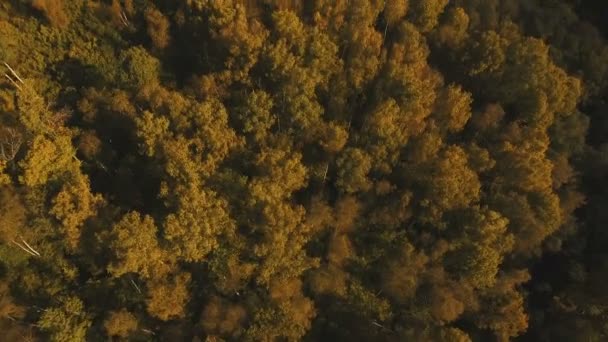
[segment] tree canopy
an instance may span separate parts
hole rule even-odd
[[[608,44],[607,5],[593,0],[257,0],[9,0],[0,2],[0,272],[0,341],[85,341],[601,341],[608,340],[607,235],[608,169]]]

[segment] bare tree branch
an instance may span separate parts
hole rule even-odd
[[[13,128],[5,128],[0,128],[0,161],[8,162],[14,159],[18,152],[23,142],[22,136],[17,129]]]
[[[322,183],[324,184],[326,180],[327,175],[329,168],[329,163],[327,163],[326,166],[323,177]]]
[[[134,287],[138,292],[139,293],[141,294],[142,292],[140,289],[133,280],[134,279],[130,279],[130,281]]]
[[[33,256],[38,256],[31,251],[26,248],[14,240],[12,240],[10,241],[19,247],[23,250],[27,252],[27,253],[32,255]]]
[[[124,25],[128,27],[129,25],[128,17],[126,15],[124,11],[121,11],[120,16],[121,19]]]
[[[40,256],[40,253],[34,249],[22,238],[21,237],[21,241],[33,252],[38,256]]]
[[[4,75],[14,86],[20,90],[21,90],[21,88],[9,75],[5,73]]]
[[[15,71],[16,70],[12,69],[6,62],[4,64],[19,81],[20,83],[24,84],[24,82],[18,75]]]

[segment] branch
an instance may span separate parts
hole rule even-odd
[[[4,145],[0,143],[0,160],[5,161],[9,161],[10,159],[7,155],[4,148]]]
[[[37,255],[40,256],[40,253],[39,253],[34,249],[22,238],[21,237],[21,241],[32,251]]]
[[[384,326],[380,324],[375,321],[372,321],[371,323],[376,326],[382,328],[384,328]]]
[[[25,248],[25,247],[13,240],[10,241],[12,242],[23,250],[32,255],[33,256],[38,256],[29,250]]]
[[[134,279],[130,279],[130,281],[135,288],[138,292],[139,293],[141,294],[142,293],[140,289],[133,280]]]
[[[0,160],[6,161],[10,161],[15,157],[19,150],[22,143],[22,137],[15,129],[9,128],[0,129]]]
[[[13,83],[14,86],[20,90],[21,90],[21,88],[9,75],[5,73],[4,76],[12,83]]]
[[[129,22],[127,17],[124,11],[121,11],[121,15],[120,17],[124,25],[128,27],[129,26]]]
[[[327,175],[329,167],[329,163],[327,163],[324,173],[322,183],[324,184],[326,180]]]
[[[24,82],[12,68],[5,62],[4,64],[18,80],[23,84],[24,84]]]

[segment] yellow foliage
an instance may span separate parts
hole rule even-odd
[[[311,274],[309,283],[314,293],[320,295],[334,295],[340,297],[345,297],[347,290],[347,284],[348,276],[346,272],[332,265],[328,265],[314,270]]]
[[[9,319],[14,320],[23,318],[25,315],[25,308],[15,304],[13,299],[10,294],[9,284],[3,281],[4,282],[0,282],[0,320]]]
[[[70,19],[67,14],[63,6],[63,0],[33,0],[32,5],[34,8],[43,12],[51,25],[56,26],[60,28],[64,28],[68,26],[70,22]]]
[[[87,159],[94,159],[100,152],[102,147],[102,143],[100,139],[96,136],[94,132],[90,131],[86,131],[80,135],[77,148],[80,153]]]
[[[418,27],[421,32],[428,32],[431,30],[437,25],[439,17],[448,3],[448,0],[410,0],[410,10],[408,16]]]
[[[237,304],[232,304],[222,300],[214,295],[205,307],[201,315],[201,325],[207,335],[216,334],[223,336],[239,337],[242,332],[244,322],[247,317],[247,312],[243,307]]]
[[[152,41],[153,46],[159,49],[165,49],[169,44],[170,40],[169,29],[170,23],[168,19],[157,9],[152,7],[148,7],[145,12],[144,15],[147,25],[147,31],[149,36]]]
[[[131,212],[123,216],[121,220],[112,227],[112,241],[111,246],[115,259],[108,267],[108,271],[115,277],[119,277],[124,274],[132,272],[136,273],[143,278],[154,278],[161,277],[168,272],[170,266],[166,262],[166,257],[163,250],[160,249],[157,238],[157,229],[153,220],[150,216],[142,216],[136,212]]]
[[[471,105],[473,100],[471,94],[463,90],[460,86],[454,85],[450,85],[439,99],[438,108],[436,109],[439,122],[440,125],[447,128],[451,132],[457,132],[463,129],[465,125],[471,116]]]
[[[301,292],[302,283],[300,279],[296,278],[278,278],[280,279],[275,279],[270,283],[269,292],[272,299],[279,302],[283,301],[287,301],[291,299],[295,296],[301,295],[300,290]]]
[[[453,296],[449,289],[436,288],[433,292],[430,309],[433,316],[440,321],[445,323],[450,322],[455,320],[464,312],[465,306],[464,304]]]
[[[329,243],[327,258],[330,263],[338,266],[342,266],[348,259],[352,257],[354,253],[352,244],[346,234],[333,234]]]
[[[123,309],[119,311],[112,311],[105,320],[103,324],[107,335],[113,337],[127,338],[130,334],[137,330],[138,324],[137,318],[133,314]]]
[[[337,171],[337,176],[336,185],[343,193],[350,194],[367,191],[371,188],[372,184],[367,176],[371,169],[372,165],[372,160],[369,154],[363,150],[356,148],[346,148],[339,157],[336,163]]]
[[[358,202],[356,197],[352,196],[345,196],[339,200],[336,204],[335,213],[335,228],[340,232],[347,232],[352,231],[355,227],[355,223],[357,220],[361,207],[360,203]]]
[[[181,186],[175,189],[178,206],[176,212],[168,215],[164,224],[165,237],[176,257],[186,261],[202,261],[205,256],[218,246],[218,237],[226,233],[230,233],[234,228],[234,222],[229,216],[226,202],[218,197],[215,192],[195,189],[192,185],[184,190]]]
[[[23,175],[19,177],[21,183],[30,187],[45,184],[50,180],[55,179],[63,174],[73,172],[78,173],[79,163],[74,158],[75,151],[72,145],[70,137],[65,135],[60,135],[50,139],[41,135],[37,135],[30,144],[29,149],[24,159],[18,163],[23,170]]]
[[[77,247],[80,237],[80,230],[85,221],[90,217],[96,214],[97,207],[102,201],[101,195],[93,195],[90,189],[88,179],[84,175],[79,175],[63,185],[62,188],[52,201],[52,206],[50,213],[56,217],[61,223],[65,233],[67,245],[73,250]]]
[[[255,178],[250,184],[251,191],[257,200],[264,201],[268,203],[274,203],[291,195],[291,193],[303,187],[307,181],[307,171],[301,162],[301,155],[298,153],[292,153],[288,150],[283,150],[279,148],[266,148],[261,151],[255,163],[263,176]]]
[[[190,297],[188,288],[190,283],[190,275],[186,273],[181,273],[174,276],[170,276],[169,279],[155,279],[149,282],[148,287],[146,305],[148,313],[154,317],[164,321],[182,318],[185,316],[185,307]]]
[[[389,26],[394,26],[398,22],[406,15],[409,5],[409,0],[386,0],[384,10],[384,15]]]
[[[417,252],[412,244],[406,244],[401,252],[399,258],[389,264],[383,276],[382,284],[383,288],[391,297],[400,302],[404,302],[413,297],[420,283],[419,274],[425,267],[428,261],[428,257],[421,252]]]

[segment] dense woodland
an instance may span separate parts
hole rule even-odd
[[[0,5],[0,327],[1,341],[528,341],[608,341],[608,71],[608,2],[592,0],[320,0],[309,1],[111,0],[1,0]]]

